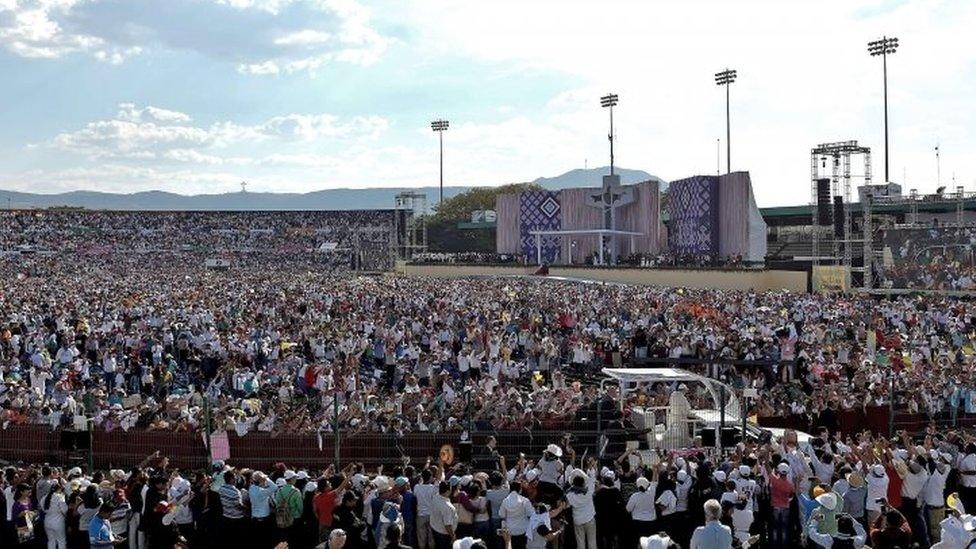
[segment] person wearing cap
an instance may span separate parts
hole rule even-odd
[[[703,504],[705,519],[705,524],[696,528],[689,544],[689,549],[731,549],[733,540],[731,529],[725,525],[721,524],[722,508],[721,504],[715,499],[710,499]]]
[[[252,481],[248,489],[248,494],[251,510],[252,539],[254,543],[261,547],[269,546],[274,532],[274,520],[271,509],[271,501],[278,487],[261,471],[255,471],[252,477]]]
[[[279,480],[280,484],[273,498],[275,511],[276,537],[276,542],[287,541],[290,546],[298,547],[298,522],[302,515],[303,509],[303,498],[301,492],[294,486],[298,475],[292,470],[286,470]]]
[[[114,547],[117,541],[122,541],[114,535],[111,527],[110,520],[115,507],[109,502],[101,504],[96,515],[91,518],[87,527],[89,543],[90,549],[108,549]]]
[[[611,470],[605,467],[600,476],[601,487],[593,495],[596,518],[597,546],[606,549],[617,549],[619,541],[618,537],[622,527],[622,519],[626,513],[625,504],[620,490],[616,485],[616,474]]]
[[[852,471],[846,474],[846,479],[848,487],[847,491],[843,493],[843,507],[846,513],[850,515],[857,521],[863,525],[866,525],[866,509],[867,487],[862,473],[858,471]]]
[[[625,507],[631,518],[630,538],[625,546],[633,546],[639,536],[648,536],[656,533],[656,526],[655,522],[657,518],[656,497],[656,492],[659,476],[658,467],[652,467],[652,480],[642,475],[636,481],[637,491],[630,496]]]
[[[967,549],[976,538],[976,517],[967,513],[963,506],[958,493],[954,492],[947,497],[945,508],[948,515],[940,523],[940,542],[934,545],[932,549]]]
[[[536,466],[538,470],[539,495],[539,499],[552,505],[558,500],[561,495],[561,491],[558,485],[559,480],[563,473],[565,467],[561,459],[563,452],[562,448],[555,444],[549,444],[543,453],[542,459],[538,461]]]
[[[859,549],[864,546],[867,539],[867,534],[863,526],[847,514],[837,517],[837,533],[825,533],[821,531],[819,517],[815,516],[811,519],[808,531],[808,535],[811,541],[826,549],[831,549],[835,547],[850,547],[854,549]]]
[[[565,498],[572,509],[572,513],[577,549],[596,549],[596,514],[593,495],[595,490],[594,479],[581,469],[569,468],[570,487],[565,494]]]
[[[403,516],[404,528],[402,536],[403,541],[412,546],[416,547],[417,507],[418,507],[417,498],[412,490],[409,478],[405,476],[398,476],[394,483],[396,491],[400,499],[400,510]]]
[[[790,512],[791,504],[796,492],[796,486],[791,477],[791,470],[789,464],[784,461],[778,464],[773,474],[767,473],[769,480],[772,513],[771,546],[775,548],[782,548],[788,546],[791,528],[790,521]]]
[[[876,463],[871,465],[865,479],[867,486],[867,493],[865,506],[867,513],[867,519],[869,524],[873,524],[881,516],[882,510],[882,503],[887,497],[889,482],[889,478],[885,466],[880,463]]]

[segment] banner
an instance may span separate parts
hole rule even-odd
[[[832,292],[847,292],[850,288],[850,274],[849,269],[845,266],[829,266],[817,265],[812,267],[812,288],[815,293]]]
[[[229,439],[226,431],[218,431],[210,434],[210,439],[211,459],[215,461],[218,460],[222,460],[226,461],[230,458]]]

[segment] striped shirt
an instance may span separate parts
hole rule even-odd
[[[245,509],[243,504],[242,493],[237,487],[229,484],[224,484],[218,491],[221,501],[223,516],[228,519],[241,519],[245,517]]]

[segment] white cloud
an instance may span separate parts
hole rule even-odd
[[[90,122],[78,130],[60,133],[46,143],[28,147],[33,151],[46,149],[81,155],[87,162],[98,164],[108,161],[120,166],[128,164],[164,171],[173,169],[172,165],[191,165],[203,170],[218,166],[254,166],[264,169],[278,168],[287,169],[335,168],[343,164],[342,156],[320,152],[324,148],[340,150],[366,146],[373,143],[387,131],[390,123],[380,116],[363,116],[344,118],[329,114],[290,114],[273,117],[256,124],[242,124],[231,121],[221,121],[206,125],[194,124],[191,116],[182,112],[151,106],[140,107],[133,103],[121,103],[114,118]],[[71,176],[84,172],[68,171]]]
[[[55,59],[74,54],[85,53],[102,62],[118,65],[133,57],[152,50],[190,50],[225,61],[245,74],[268,75],[316,70],[335,62],[363,65],[374,63],[387,49],[389,41],[374,28],[370,11],[354,0],[146,0],[142,2],[123,0],[1,0],[0,5],[0,46],[21,57]],[[215,19],[223,26],[220,33],[212,33]],[[167,13],[170,17],[157,17],[155,13]]]
[[[332,39],[332,35],[329,33],[308,29],[289,33],[274,40],[274,44],[282,46],[305,45],[315,45],[325,43]]]
[[[485,61],[513,72],[557,72],[582,82],[576,88],[559,94],[518,124],[484,124],[482,139],[539,155],[527,155],[524,176],[558,173],[572,167],[607,163],[606,112],[599,109],[598,96],[613,90],[621,97],[616,112],[618,165],[648,170],[667,179],[715,171],[716,138],[722,138],[722,170],[725,164],[725,93],[714,85],[712,74],[728,65],[738,70],[739,78],[732,88],[732,168],[751,170],[761,205],[805,203],[809,198],[809,149],[817,143],[855,139],[872,147],[876,182],[883,177],[883,139],[880,60],[868,56],[865,43],[885,33],[901,38],[901,48],[889,62],[892,180],[901,181],[902,166],[908,166],[909,186],[931,191],[935,189],[934,144],[939,135],[951,135],[955,151],[976,149],[976,132],[968,122],[976,118],[976,105],[969,96],[976,87],[976,51],[966,43],[976,12],[976,3],[927,0],[900,2],[826,0],[810,11],[794,3],[764,1],[667,3],[639,1],[497,0],[489,3],[459,3],[448,0],[425,0],[404,12],[406,24],[420,34],[417,41],[431,58],[450,56]],[[976,158],[958,153],[952,161],[968,183],[976,176]],[[483,178],[500,182],[522,159],[517,155],[500,167],[487,167]],[[562,152],[538,140],[546,136],[570,147]],[[453,159],[466,153],[456,150],[455,134],[450,151]]]

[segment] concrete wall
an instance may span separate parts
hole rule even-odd
[[[551,276],[668,287],[706,288],[748,290],[789,290],[799,292],[807,292],[807,272],[771,270],[720,271],[716,270],[648,269],[624,269],[575,268],[554,266],[549,268]],[[414,276],[447,277],[522,275],[532,274],[538,267],[510,266],[445,265],[402,265],[398,270],[404,274]]]

